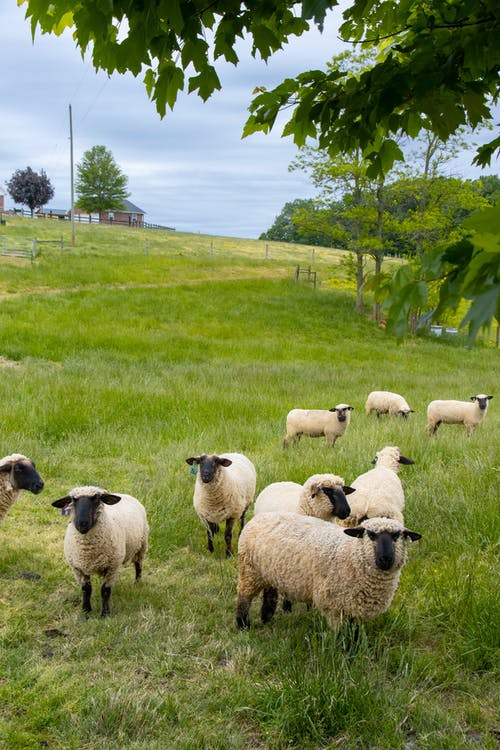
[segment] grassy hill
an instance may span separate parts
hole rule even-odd
[[[0,257],[0,392],[2,407],[1,456],[18,451],[33,458],[47,485],[40,496],[23,493],[0,527],[0,746],[14,750],[49,747],[53,750],[193,750],[336,748],[492,749],[498,747],[498,515],[499,461],[498,350],[480,345],[469,351],[460,340],[409,339],[400,345],[354,310],[354,297],[338,252],[290,245],[174,233],[77,226],[77,246],[71,247],[67,224],[14,220],[1,230],[8,236],[64,237],[64,251],[46,244],[34,263]],[[300,605],[261,627],[256,602],[251,631],[240,633],[235,628],[236,559],[224,560],[222,534],[211,557],[206,550],[205,533],[192,508],[194,480],[184,459],[201,452],[242,451],[257,467],[258,489],[282,478],[302,482],[312,473],[334,471],[349,481],[369,468],[376,449],[395,444],[416,463],[400,472],[406,494],[405,523],[423,536],[412,548],[390,611],[363,627],[355,644],[348,625],[333,633],[319,614]],[[61,552],[66,521],[50,504],[75,485],[96,484],[135,495],[145,504],[152,530],[142,583],[134,586],[132,569],[124,568],[111,597],[111,618],[100,620],[97,580],[94,587],[94,610],[87,619],[81,613],[81,595]],[[320,440],[306,440],[285,452],[282,448],[286,412],[295,406],[328,408],[344,400],[354,406],[350,428],[332,451]],[[482,392],[495,395],[484,422],[468,440],[461,427],[442,426],[433,440],[426,435],[425,405],[433,398],[464,398]],[[363,406],[368,392],[378,387],[403,393],[416,413],[406,422],[365,417]],[[317,269],[320,286],[293,282],[296,263]]]

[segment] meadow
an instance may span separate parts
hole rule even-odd
[[[20,451],[34,460],[46,484],[40,496],[23,492],[0,527],[0,748],[68,750],[314,750],[498,748],[500,739],[498,673],[499,597],[498,583],[500,398],[498,349],[481,341],[469,350],[463,338],[411,337],[399,344],[356,309],[340,251],[188,234],[80,226],[73,248],[66,223],[11,219],[0,234],[64,239],[64,252],[47,244],[33,263],[0,257],[0,346],[1,456]],[[423,538],[412,547],[389,612],[362,626],[356,641],[348,622],[334,632],[316,611],[301,605],[261,626],[255,602],[250,631],[238,632],[235,623],[237,558],[225,559],[223,534],[216,537],[213,556],[206,549],[206,535],[192,507],[194,479],[184,459],[202,452],[243,451],[257,466],[257,493],[270,482],[286,479],[302,482],[314,472],[336,472],[348,482],[370,468],[375,450],[395,444],[416,463],[400,471],[406,495],[405,522]],[[133,568],[124,568],[111,596],[111,617],[99,618],[98,585],[94,585],[93,610],[87,618],[81,611],[81,594],[61,552],[66,521],[50,503],[76,485],[95,484],[137,496],[147,508],[151,531],[142,582],[134,584]],[[285,452],[282,447],[286,413],[293,407],[330,408],[341,401],[354,406],[348,433],[331,449],[320,439],[305,439]],[[434,439],[426,436],[426,404],[434,398],[467,398],[481,392],[493,395],[486,418],[469,439],[461,426],[442,426]],[[408,421],[364,416],[364,400],[373,388],[403,393],[415,411]],[[315,267],[320,285],[293,281],[295,264]]]

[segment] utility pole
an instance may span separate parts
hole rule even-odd
[[[72,246],[75,246],[75,228],[74,205],[74,177],[73,154],[73,138],[72,115],[72,108],[70,103],[69,108],[69,118],[70,140],[70,180],[71,202],[70,216],[71,218],[71,242]]]

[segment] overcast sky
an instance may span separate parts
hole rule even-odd
[[[289,44],[284,51],[274,55],[267,65],[250,57],[249,47],[242,43],[239,67],[220,64],[222,91],[214,94],[205,104],[195,94],[181,95],[175,108],[161,121],[152,102],[148,100],[141,77],[96,74],[88,57],[83,61],[69,33],[59,37],[38,34],[32,43],[30,26],[16,0],[2,0],[0,11],[0,189],[17,169],[45,170],[56,192],[48,207],[60,209],[70,207],[69,104],[72,108],[75,165],[93,145],[105,145],[128,178],[129,199],[145,211],[147,221],[172,227],[180,231],[249,238],[256,238],[269,228],[287,201],[311,197],[317,192],[304,173],[287,170],[297,151],[291,140],[280,138],[280,127],[268,135],[257,134],[242,140],[241,136],[254,86],[263,85],[270,89],[286,78],[308,69],[320,68],[343,48],[337,38],[339,13],[330,15],[322,35],[314,29]],[[455,174],[465,177],[480,177],[479,170],[470,168],[470,153],[454,163]],[[6,208],[14,207],[11,197],[6,195]],[[496,165],[485,173],[497,172]]]

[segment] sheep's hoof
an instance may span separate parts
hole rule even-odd
[[[242,616],[238,615],[236,618],[236,623],[239,630],[248,630],[250,627],[250,621],[248,616]]]

